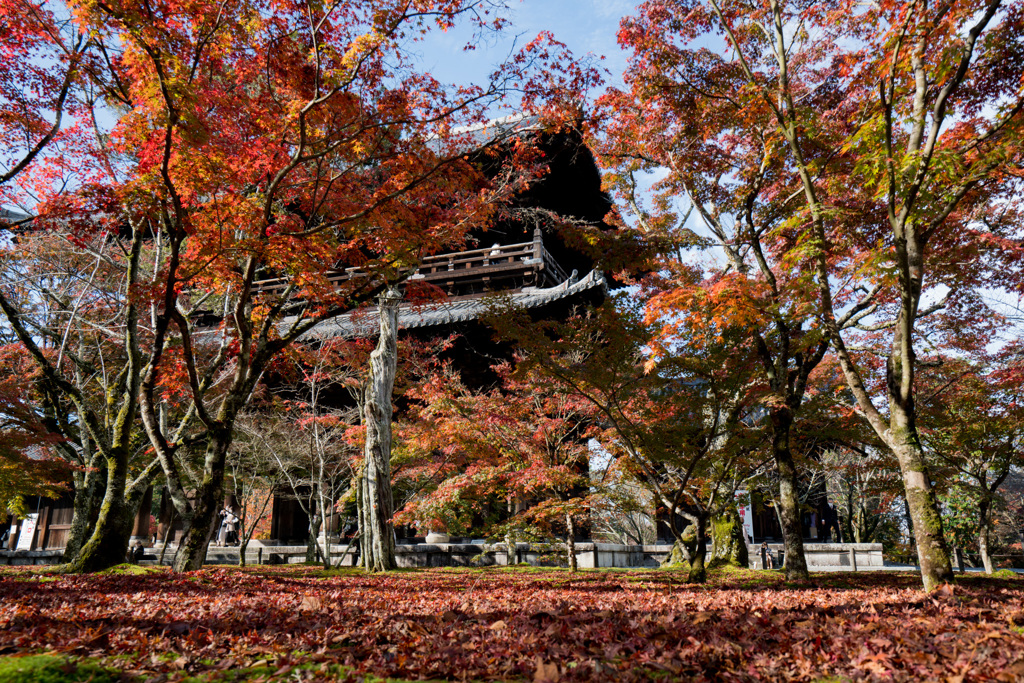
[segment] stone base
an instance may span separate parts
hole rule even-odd
[[[47,565],[57,564],[61,563],[63,555],[63,550],[58,549],[54,550],[38,550],[32,551],[24,550],[0,551],[0,565],[16,566]]]

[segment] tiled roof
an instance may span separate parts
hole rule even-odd
[[[485,123],[453,129],[451,133],[458,141],[458,146],[461,150],[469,151],[511,138],[523,133],[540,130],[540,124],[541,120],[539,116],[526,114],[515,114],[491,120]],[[440,152],[443,146],[439,140],[435,140],[430,143],[434,150]]]
[[[401,306],[399,314],[399,329],[428,328],[479,319],[497,305],[525,309],[537,308],[595,288],[607,289],[607,283],[601,271],[594,270],[581,279],[571,278],[556,286],[548,288],[527,288],[514,292],[498,292],[488,296],[435,304]],[[337,337],[351,338],[376,336],[378,328],[376,309],[365,309],[355,313],[344,315],[321,324],[305,335],[304,339],[323,339]]]

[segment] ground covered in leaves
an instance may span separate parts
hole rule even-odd
[[[595,571],[573,575],[557,570],[424,570],[369,576],[354,572],[328,573],[310,568],[258,568],[245,570],[213,568],[179,576],[164,570],[87,576],[54,576],[7,568],[0,571],[0,681],[25,679],[16,666],[57,669],[71,679],[99,664],[117,680],[358,680],[365,678],[556,681],[677,679],[712,680],[945,680],[949,681],[1024,680],[1024,578],[971,577],[931,595],[922,594],[916,574],[818,574],[809,585],[787,585],[778,574],[738,571],[716,575],[707,586],[685,585],[682,575],[660,571]],[[33,657],[46,652],[61,659]]]

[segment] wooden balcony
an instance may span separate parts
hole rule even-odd
[[[507,289],[520,289],[527,286],[550,287],[566,281],[568,276],[544,246],[540,229],[535,229],[533,241],[429,256],[424,258],[418,268],[407,271],[407,281],[423,281],[442,288],[452,295],[483,293]],[[259,281],[254,284],[255,292],[272,295],[283,292],[289,283],[283,277]],[[332,283],[340,283],[356,277],[367,277],[368,273],[356,267],[331,272],[328,277]]]

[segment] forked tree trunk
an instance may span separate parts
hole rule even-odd
[[[377,346],[370,356],[370,385],[367,390],[364,417],[366,424],[363,491],[364,531],[362,546],[365,558],[364,567],[369,571],[385,571],[397,568],[392,520],[393,510],[390,463],[391,445],[392,394],[397,362],[397,333],[399,293],[391,290],[380,297],[380,338]]]
[[[75,494],[73,504],[73,514],[67,542],[63,554],[63,561],[68,563],[75,559],[89,537],[93,526],[91,521],[98,517],[100,507],[104,497],[104,469],[97,467],[91,467],[83,473],[75,473]]]
[[[127,493],[127,454],[118,452],[106,458],[107,476],[106,489],[95,526],[90,537],[71,561],[59,567],[59,571],[72,573],[100,571],[124,562],[128,548],[139,498],[132,501]]]
[[[749,560],[746,540],[742,523],[737,508],[733,506],[726,510],[724,514],[712,520],[712,562],[725,564],[746,569],[749,565]]]
[[[223,490],[226,456],[232,440],[231,430],[227,429],[217,433],[211,433],[204,466],[203,478],[196,493],[195,500],[185,532],[174,561],[173,568],[175,572],[193,571],[201,568],[204,564],[210,541],[214,531],[218,512],[223,504]]]

